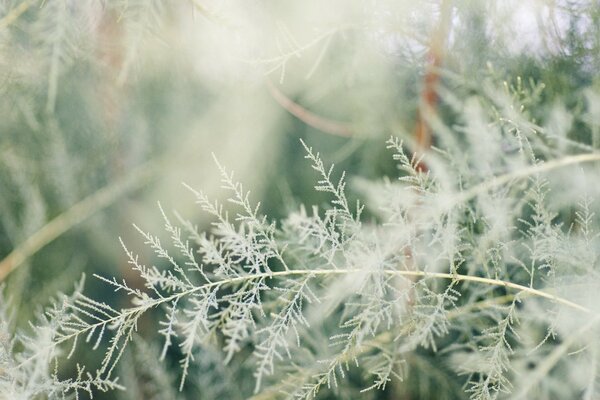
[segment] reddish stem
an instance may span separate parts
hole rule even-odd
[[[351,137],[353,133],[352,129],[346,124],[328,119],[313,113],[292,100],[280,91],[271,81],[267,79],[266,83],[271,95],[284,109],[308,125],[320,131],[338,136],[347,137]]]
[[[428,57],[428,66],[423,81],[423,88],[421,95],[417,119],[413,135],[416,145],[416,153],[420,154],[424,153],[431,147],[432,141],[432,135],[425,117],[426,113],[435,113],[438,101],[436,87],[439,80],[439,75],[437,71],[442,64],[444,53],[445,42],[450,30],[451,8],[451,0],[442,0],[440,10],[440,19],[437,27],[432,34]],[[427,165],[421,160],[417,165],[417,170],[424,172],[428,171]]]

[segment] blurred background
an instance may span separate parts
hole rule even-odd
[[[119,237],[144,256],[143,241],[131,226],[134,222],[147,231],[160,232],[163,222],[156,202],[206,228],[207,223],[182,181],[218,200],[221,196],[219,176],[212,154],[252,191],[252,201],[261,201],[261,211],[275,220],[301,205],[321,204],[324,198],[312,190],[314,178],[299,139],[321,152],[323,159],[354,177],[376,179],[397,174],[384,142],[391,135],[400,137],[417,150],[436,143],[424,115],[433,108],[446,126],[452,127],[458,118],[452,106],[471,94],[509,93],[530,102],[530,119],[548,132],[595,147],[600,146],[600,1],[532,0],[350,1],[193,0],[176,2],[153,0],[0,0],[0,276],[15,315],[14,328],[25,325],[58,291],[68,291],[84,272],[89,293],[117,305],[120,299],[93,279],[91,274],[131,278]]]

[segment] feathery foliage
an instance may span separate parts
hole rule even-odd
[[[166,62],[160,50],[181,29],[196,41],[186,8],[161,1],[20,1],[0,4],[0,54],[14,55],[14,65],[0,61],[3,82],[0,90],[15,100],[11,106],[0,105],[3,129],[18,132],[0,141],[0,182],[16,190],[0,192],[2,246],[13,249],[0,266],[3,277],[73,225],[162,169],[162,162],[150,159],[151,169],[112,180],[113,172],[140,164],[144,155],[162,152],[160,140],[142,133],[115,161],[94,159],[95,151],[111,152],[121,130],[136,130],[136,123],[171,132],[171,127],[149,121],[167,105],[149,98],[142,85],[152,64],[178,91],[196,81],[207,98],[241,83],[218,86],[244,64],[247,80],[263,82],[274,101],[295,117],[293,149],[280,158],[275,183],[253,193],[213,155],[223,196],[184,185],[205,220],[189,219],[158,204],[162,234],[145,215],[120,238],[125,271],[97,271],[85,291],[83,278],[69,294],[59,294],[24,327],[17,314],[25,298],[15,298],[27,278],[10,276],[0,308],[0,398],[204,398],[304,399],[325,398],[439,398],[485,400],[512,398],[597,398],[600,394],[599,224],[598,213],[599,146],[597,57],[600,14],[591,2],[564,2],[546,9],[567,18],[538,43],[543,55],[523,55],[486,13],[502,16],[506,6],[465,1],[392,6],[383,1],[349,6],[344,15],[322,16],[322,5],[306,4],[306,20],[286,22],[278,18],[287,11],[262,4],[242,18],[248,7],[224,15],[216,5],[195,0],[185,5],[215,30],[200,31],[231,41],[227,62],[216,78],[205,63]],[[301,194],[303,206],[274,206],[283,190],[270,190],[287,178],[297,189],[310,179],[311,194]],[[205,101],[248,130],[248,113],[229,117],[231,97]],[[111,134],[96,137],[90,149],[77,133],[79,115],[89,137],[105,129]],[[404,94],[377,95],[382,86],[403,86]],[[316,29],[301,32],[293,26],[316,18]],[[243,31],[249,23],[273,22],[263,31]],[[101,99],[91,96],[103,76],[111,77],[103,87]],[[315,114],[310,108],[346,118],[344,123]],[[152,81],[147,86],[165,96],[168,89]],[[29,155],[32,142],[51,150]],[[122,49],[109,49],[114,37],[123,37]],[[440,26],[430,26],[422,16],[434,14]],[[26,55],[40,62],[24,70]],[[372,75],[367,60],[371,54],[378,69]],[[293,99],[283,92],[305,86]],[[500,50],[489,49],[477,40],[494,42]],[[172,108],[199,100],[192,95]],[[370,132],[393,133],[387,141]],[[257,52],[255,38],[269,42]],[[464,45],[482,53],[465,55]],[[448,47],[442,67],[440,47]],[[303,168],[293,164],[303,156]],[[147,116],[136,109],[148,106]],[[129,91],[128,101],[117,101]],[[415,135],[404,132],[414,125]]]

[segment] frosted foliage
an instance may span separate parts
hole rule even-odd
[[[598,235],[595,230],[594,202],[590,196],[575,196],[576,219],[568,231],[558,225],[547,199],[554,189],[546,177],[563,168],[580,175],[583,171],[568,166],[599,159],[595,152],[538,160],[549,148],[534,146],[524,134],[513,140],[527,143],[534,157],[523,151],[519,156],[523,167],[507,172],[502,157],[491,157],[488,174],[447,163],[452,154],[432,155],[431,169],[425,173],[416,167],[420,161],[408,156],[402,142],[392,137],[387,143],[402,173],[397,182],[372,183],[371,191],[379,190],[385,200],[379,203],[380,222],[362,220],[363,204],[350,205],[346,191],[346,177],[325,164],[320,155],[305,143],[306,158],[316,174],[316,190],[327,193],[332,201],[324,208],[301,209],[279,223],[267,220],[235,177],[218,163],[224,189],[229,195],[226,204],[208,199],[202,192],[191,190],[199,206],[213,217],[212,228],[202,233],[190,222],[161,208],[169,247],[157,236],[135,226],[143,241],[155,255],[158,265],[144,265],[136,254],[123,244],[130,265],[143,282],[143,288],[115,278],[97,277],[130,298],[130,306],[118,309],[83,295],[80,288],[41,315],[31,336],[16,337],[24,350],[14,353],[8,341],[2,356],[4,389],[18,394],[78,392],[121,388],[115,372],[136,332],[141,316],[155,310],[162,316],[155,329],[163,338],[156,360],[162,360],[173,351],[180,356],[180,391],[193,383],[198,359],[221,349],[220,368],[236,370],[239,353],[251,354],[255,394],[280,393],[283,397],[314,398],[324,391],[342,391],[346,376],[358,368],[364,375],[363,391],[381,390],[409,379],[415,352],[428,351],[439,354],[459,375],[468,377],[464,393],[474,399],[493,399],[521,391],[524,397],[536,390],[524,377],[533,379],[559,365],[573,362],[566,354],[581,347],[580,362],[597,363],[593,332],[597,327],[597,303],[593,288],[596,277]],[[81,366],[76,378],[61,381],[50,366],[63,357],[72,355],[81,342],[104,354],[100,367],[91,372]],[[444,187],[437,182],[436,168],[451,169],[463,187]],[[575,300],[568,297],[571,285],[579,285],[580,294]],[[533,368],[521,366],[524,356],[538,360]],[[594,393],[596,378],[591,376],[585,393]],[[577,257],[566,257],[570,247],[579,249]],[[556,324],[571,324],[567,331]],[[479,140],[489,143],[483,131]],[[498,207],[484,207],[490,200]],[[586,179],[596,175],[589,169]],[[458,332],[454,341],[446,339]]]
[[[17,67],[3,65],[0,93],[15,93],[12,106],[0,104],[1,113],[28,124],[29,140],[49,147],[51,155],[27,169],[28,147],[0,141],[0,179],[17,187],[13,198],[2,192],[2,244],[20,241],[43,226],[48,215],[58,215],[59,228],[93,201],[78,203],[78,186],[89,177],[77,168],[93,158],[90,154],[74,155],[86,146],[70,144],[61,124],[76,118],[59,114],[75,104],[65,83],[73,76],[113,72],[110,91],[128,90],[139,97],[150,96],[136,85],[151,66],[190,90],[206,90],[174,104],[173,108],[217,96],[189,114],[213,111],[241,131],[256,129],[249,121],[262,118],[260,106],[236,115],[227,108],[239,85],[241,95],[235,109],[252,105],[257,81],[272,105],[300,126],[290,152],[304,154],[303,179],[309,177],[314,191],[282,218],[271,218],[278,196],[251,192],[217,155],[212,157],[222,196],[185,184],[180,188],[206,219],[200,220],[172,210],[164,199],[155,210],[163,230],[142,216],[118,242],[127,273],[121,276],[103,271],[57,296],[25,326],[19,326],[10,295],[0,295],[0,399],[128,398],[200,399],[429,398],[488,400],[495,399],[600,398],[600,238],[598,209],[600,96],[596,78],[572,77],[588,85],[564,99],[554,95],[565,82],[543,82],[544,69],[530,66],[530,80],[511,75],[486,60],[516,57],[515,65],[594,48],[593,21],[565,18],[595,9],[586,2],[534,2],[530,4],[456,1],[449,22],[447,66],[430,63],[435,54],[429,35],[443,14],[442,2],[373,1],[291,2],[190,1],[176,7],[164,1],[0,1],[0,54],[13,54]],[[99,56],[88,38],[110,39],[107,16],[114,16],[125,44],[116,60]],[[480,38],[467,35],[472,24],[499,53],[484,48],[485,58],[462,60],[461,46],[476,46]],[[129,129],[130,121],[106,122],[120,113],[136,113],[135,105],[118,111],[91,102],[90,108],[102,108],[102,129]],[[108,206],[110,196],[124,194],[140,175],[132,175],[90,197]],[[431,145],[404,131],[416,115],[428,133]],[[435,88],[419,100],[412,91],[427,91],[413,82],[435,76]],[[156,50],[173,46],[186,55],[169,65],[169,53]],[[21,264],[56,237],[31,244]],[[506,21],[522,25],[523,37],[505,34]],[[307,109],[314,106],[326,114],[346,116],[348,123],[331,120]],[[380,132],[393,135],[375,151],[371,143]],[[48,171],[53,177],[47,188],[31,183]],[[356,177],[329,162],[336,159],[359,171]],[[165,97],[170,89],[152,82],[148,91]],[[541,41],[531,33],[533,22],[550,36]],[[581,71],[593,69],[595,57],[581,57]],[[232,138],[228,145],[243,155],[251,154]],[[132,153],[124,151],[118,168],[126,169]],[[30,106],[30,99],[42,96],[44,105]],[[175,136],[167,138],[183,148],[188,143]],[[40,63],[24,63],[30,51]],[[402,78],[402,94],[390,92]],[[356,153],[358,147],[372,153],[361,159]],[[156,161],[152,174],[161,175],[162,164]],[[158,115],[167,101],[149,108]],[[169,135],[176,128],[159,124]],[[106,141],[121,141],[117,132]],[[148,135],[138,139],[150,147]],[[296,91],[293,99],[282,92]]]

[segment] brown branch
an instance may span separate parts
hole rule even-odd
[[[343,123],[322,117],[306,109],[292,100],[284,94],[269,80],[265,82],[271,95],[283,108],[306,124],[320,131],[334,135],[344,137],[352,137],[354,132],[351,127]]]
[[[428,56],[428,66],[424,78],[416,124],[413,135],[416,145],[416,153],[422,153],[428,150],[432,143],[432,135],[427,124],[425,116],[426,113],[434,113],[436,110],[438,99],[436,88],[439,78],[438,70],[442,64],[446,39],[450,31],[452,10],[450,0],[442,0],[440,11],[440,19],[436,30],[432,33]],[[425,163],[419,162],[417,169],[426,172],[428,169]]]

